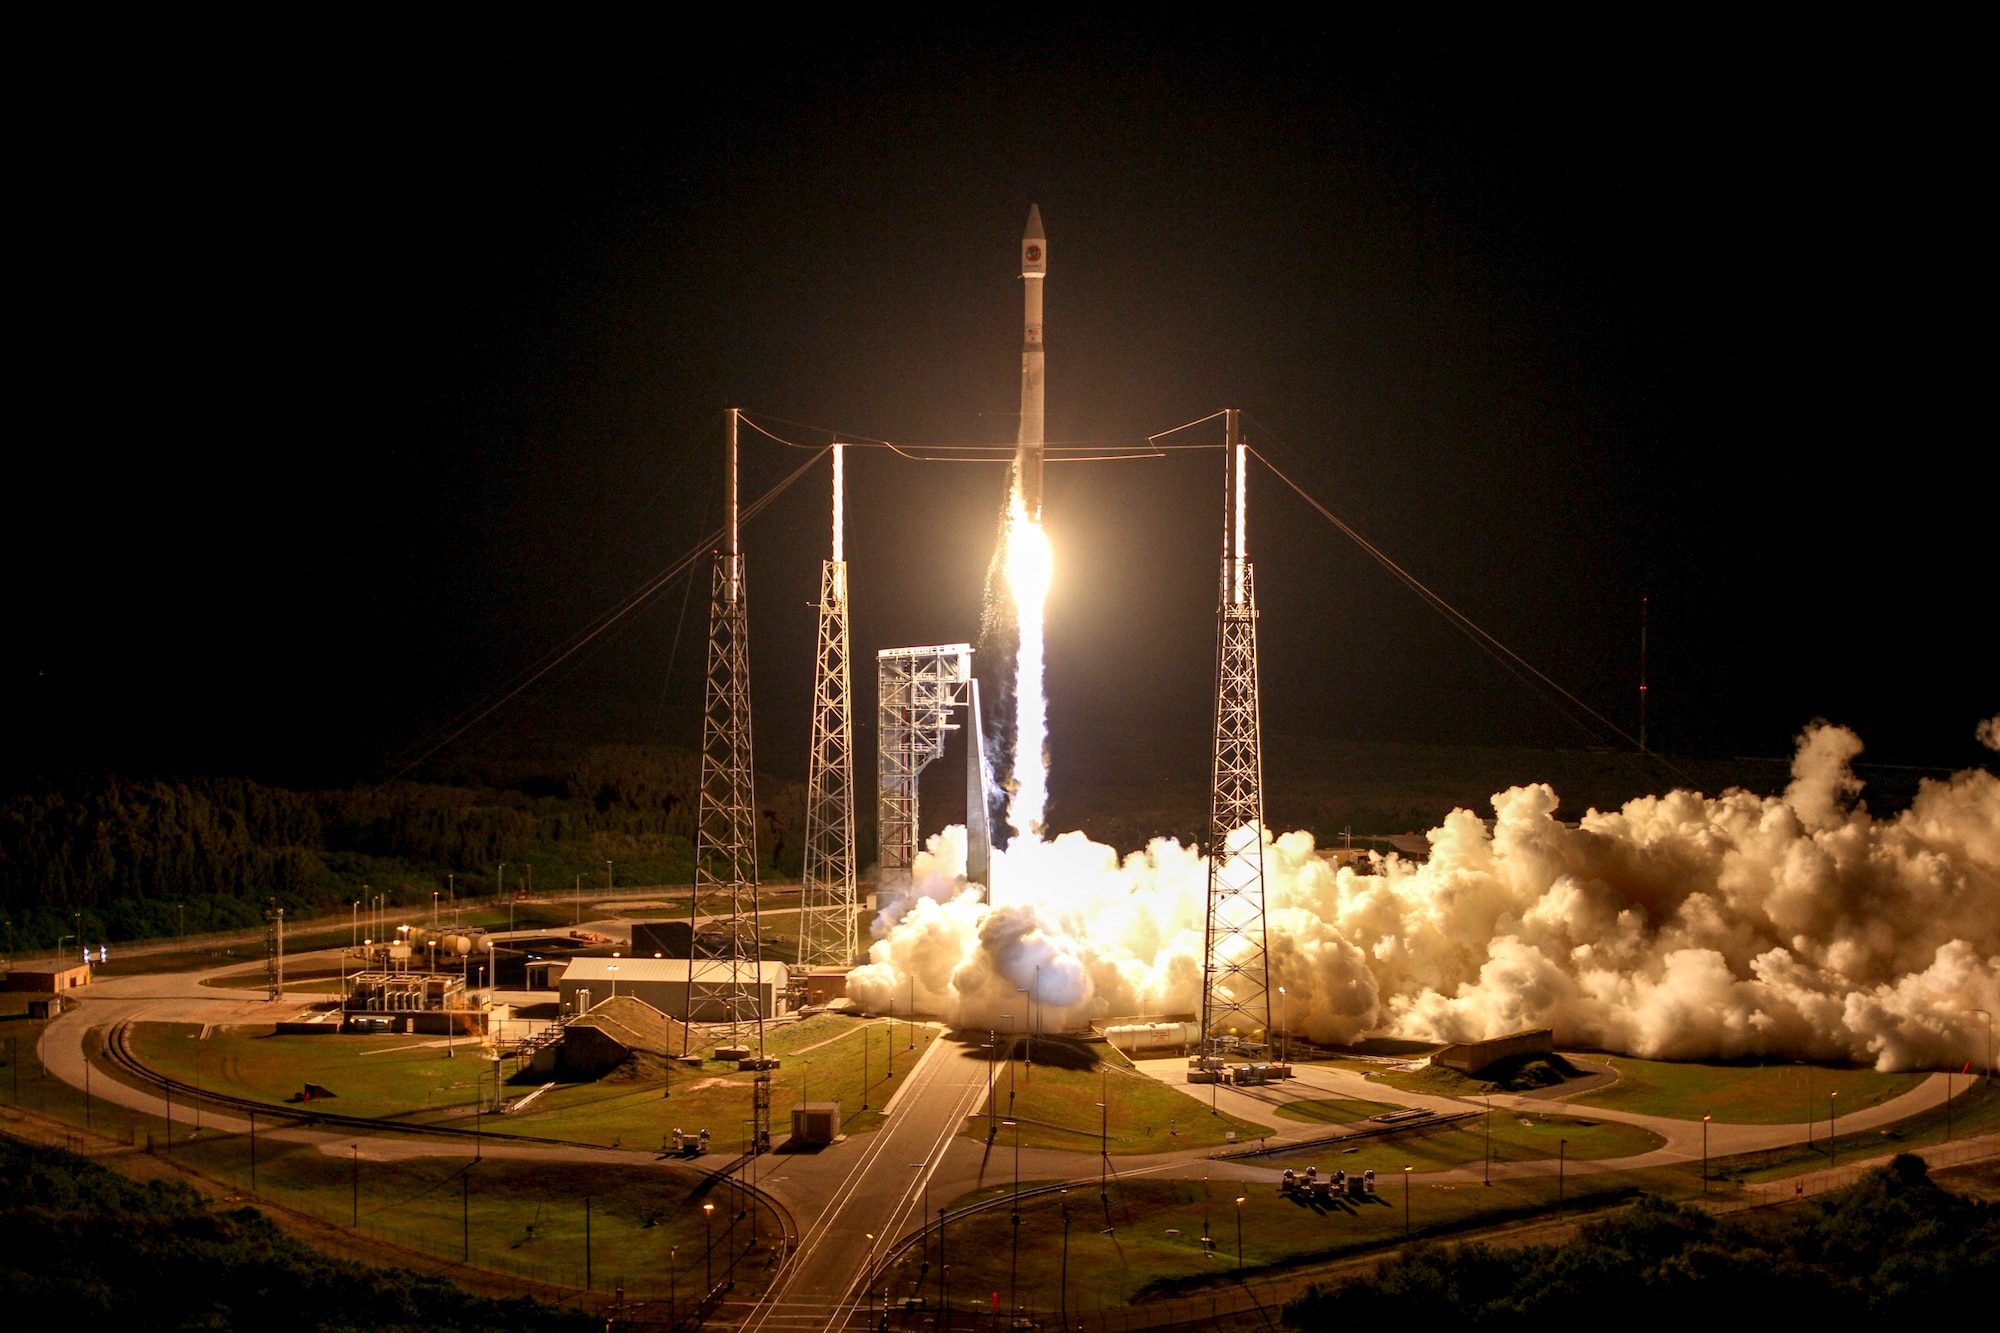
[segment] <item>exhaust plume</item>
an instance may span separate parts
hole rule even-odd
[[[1780,797],[1671,791],[1564,825],[1549,785],[1518,786],[1493,797],[1491,821],[1461,808],[1430,832],[1427,862],[1373,855],[1363,869],[1333,867],[1303,831],[1265,837],[1272,987],[1287,987],[1286,1027],[1319,1043],[1348,1043],[1369,1035],[1460,1042],[1549,1025],[1561,1043],[1658,1058],[1768,1057],[1860,1062],[1886,1071],[1985,1061],[1982,1009],[2000,1014],[2000,779],[1978,769],[1923,783],[1910,808],[1891,819],[1869,814],[1850,766],[1862,743],[1847,729],[1815,723],[1801,736],[1789,785]],[[1195,1011],[1200,999],[1206,863],[1198,851],[1163,838],[1126,857],[1073,831],[1049,841],[1024,837],[992,858],[1001,906],[989,906],[964,884],[964,830],[946,829],[917,857],[912,893],[878,914],[869,962],[849,976],[850,993],[870,1009],[917,1008],[980,1028],[1019,1010],[1016,987],[1032,988],[1041,1031],[1072,1029],[1096,1018]],[[2000,742],[1998,717],[1980,724],[1981,738]]]

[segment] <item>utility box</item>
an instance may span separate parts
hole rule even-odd
[[[797,1144],[818,1145],[832,1144],[839,1137],[841,1121],[841,1103],[837,1101],[802,1102],[792,1108],[792,1140]]]

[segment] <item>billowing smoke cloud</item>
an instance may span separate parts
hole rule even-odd
[[[1783,1056],[1871,1063],[1886,1071],[1985,1060],[1982,1009],[2000,1016],[2000,779],[1979,770],[1925,783],[1909,809],[1889,820],[1868,813],[1850,766],[1862,743],[1846,729],[1816,725],[1803,737],[1783,796],[1675,791],[1563,825],[1548,785],[1519,786],[1492,798],[1492,822],[1458,809],[1431,833],[1427,863],[1375,857],[1365,869],[1332,867],[1303,832],[1267,839],[1267,900],[1272,986],[1286,986],[1289,1027],[1324,1043],[1378,1034],[1460,1041],[1551,1025],[1562,1042],[1660,1058]],[[1199,1005],[1206,861],[1170,839],[1125,857],[1074,832],[1047,842],[1023,837],[994,858],[995,905],[965,886],[963,830],[952,828],[918,857],[914,894],[880,913],[869,962],[850,977],[850,993],[870,1008],[915,1006],[967,1025],[1027,1028],[1030,991],[1041,1030],[1058,1030],[1100,1017],[1194,1011]],[[2000,742],[1998,717],[1981,725],[1981,738]]]

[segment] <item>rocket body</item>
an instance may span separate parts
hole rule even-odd
[[[1043,493],[1044,399],[1043,284],[1047,267],[1047,246],[1037,205],[1032,205],[1022,242],[1022,273],[1024,292],[1024,330],[1021,413],[1015,465],[1016,483],[1030,520],[1040,521]]]

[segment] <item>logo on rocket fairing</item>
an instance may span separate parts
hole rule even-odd
[[[1024,253],[1025,263],[1034,264],[1042,262],[1043,252],[1040,244],[1030,243],[1025,246]]]

